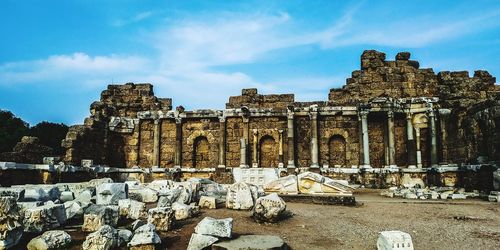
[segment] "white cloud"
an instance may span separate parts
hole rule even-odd
[[[122,18],[114,20],[111,24],[113,26],[119,27],[134,23],[136,23],[151,17],[155,13],[152,11],[146,11],[138,13],[137,14],[131,17],[126,19],[122,19]]]
[[[257,87],[264,93],[296,93],[296,100],[326,100],[329,87],[338,87],[344,83],[345,79],[331,76],[313,76],[301,79],[292,79],[288,76],[282,76],[282,81],[260,83],[252,75],[235,70],[222,71],[218,67],[223,66],[253,63],[263,60],[273,51],[289,49],[299,46],[316,46],[321,49],[350,46],[359,44],[410,47],[419,47],[459,37],[479,29],[489,28],[478,25],[485,20],[490,20],[498,16],[498,12],[487,13],[477,18],[454,19],[443,21],[442,17],[416,17],[406,20],[397,20],[387,25],[379,25],[368,23],[357,23],[359,5],[347,11],[328,27],[300,29],[300,20],[294,20],[288,13],[243,15],[238,14],[220,15],[214,20],[184,20],[170,23],[151,32],[148,37],[148,46],[157,52],[155,56],[131,55],[116,55],[92,56],[82,53],[76,53],[69,55],[56,55],[40,60],[7,63],[0,66],[0,85],[19,84],[31,84],[52,82],[72,86],[102,86],[110,82],[154,82],[157,96],[172,97],[175,103],[195,108],[209,107],[221,108],[229,96],[239,94],[242,87]],[[152,12],[140,13],[128,20],[120,20],[119,26],[138,21],[151,17]]]

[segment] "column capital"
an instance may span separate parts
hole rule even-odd
[[[406,118],[407,120],[411,120],[413,117],[413,113],[409,112],[404,113],[406,114]]]
[[[154,124],[157,125],[160,123],[160,119],[154,119]]]
[[[175,117],[175,123],[177,124],[181,124],[182,122],[182,118],[180,117]]]
[[[366,119],[370,111],[368,110],[360,110],[358,113],[361,118]]]
[[[220,116],[218,117],[219,121],[219,122],[224,123],[222,122],[226,122],[226,116]]]
[[[394,111],[392,110],[388,110],[390,111],[387,111],[388,118],[393,118],[394,116]]]
[[[435,113],[433,109],[429,109],[428,111],[427,109],[427,115],[430,117],[434,117],[435,115]]]

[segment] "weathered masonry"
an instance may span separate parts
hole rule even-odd
[[[180,106],[172,110],[171,99],[161,99],[154,96],[152,84],[139,84],[111,85],[101,93],[101,100],[91,104],[91,116],[85,120],[85,124],[71,127],[62,145],[67,149],[65,159],[67,163],[79,165],[82,159],[92,159],[94,163],[116,167],[152,167],[171,168],[176,167],[200,169],[245,167],[294,169],[301,168],[382,168],[386,167],[413,168],[427,168],[457,163],[500,162],[500,86],[495,85],[496,79],[485,71],[475,71],[471,78],[468,72],[440,72],[436,75],[432,69],[420,69],[417,61],[410,60],[409,52],[398,53],[395,61],[386,61],[384,53],[371,50],[363,53],[361,57],[361,69],[354,71],[341,89],[331,89],[327,101],[295,102],[293,94],[261,95],[254,89],[243,89],[241,96],[231,96],[225,110],[197,110],[189,111]]]

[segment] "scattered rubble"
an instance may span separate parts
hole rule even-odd
[[[392,187],[388,189],[381,192],[382,196],[403,198],[408,199],[420,199],[424,200],[429,199],[435,200],[442,199],[440,200],[453,199],[455,200],[460,199],[464,199],[468,198],[479,197],[479,191],[469,192],[465,192],[465,189],[461,188],[459,189],[448,187],[433,187],[421,188],[413,187],[409,188],[403,187]]]
[[[241,210],[249,210],[253,208],[254,204],[258,197],[258,190],[257,186],[243,182],[236,182],[229,187],[226,198],[226,207],[230,209]]]
[[[23,233],[22,215],[18,206],[17,205],[15,197],[8,196],[4,197],[0,197],[0,249],[7,249],[12,247],[16,245],[19,241]]]
[[[175,212],[169,207],[159,207],[155,208],[149,209],[148,213],[148,217],[147,221],[155,226],[156,230],[161,231],[168,231],[172,229],[175,222]]]
[[[89,234],[84,242],[82,246],[83,250],[108,250],[113,248],[117,246],[118,240],[118,231],[112,227],[108,225],[104,225],[94,232]]]
[[[143,225],[136,229],[132,238],[128,245],[132,249],[133,247],[148,246],[153,246],[159,244],[161,244],[161,240],[160,236],[156,233],[155,225],[151,224],[147,224]]]
[[[40,233],[44,231],[56,228],[62,225],[66,222],[66,215],[65,208],[63,204],[49,204],[41,206],[27,209],[26,209],[24,213],[24,218],[23,222],[24,226],[24,231],[27,232]]]
[[[201,220],[195,228],[195,233],[206,235],[214,236],[216,237],[231,238],[232,234],[233,218],[217,219],[209,217],[205,217],[202,221]]]
[[[278,221],[283,218],[286,210],[286,205],[282,198],[279,197],[275,192],[266,196],[258,198],[254,207],[253,211],[252,216],[256,221],[261,222],[274,222]]]
[[[52,231],[46,231],[41,235],[34,238],[28,243],[27,248],[29,250],[46,250],[65,249],[73,241],[70,235],[64,231],[60,230],[54,230]]]

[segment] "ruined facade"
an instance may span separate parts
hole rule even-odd
[[[406,52],[398,53],[394,62],[386,60],[384,53],[371,50],[363,53],[361,57],[361,69],[354,71],[341,89],[331,89],[327,101],[305,102],[295,102],[293,94],[261,95],[254,89],[244,89],[241,95],[230,97],[225,110],[197,110],[189,111],[180,106],[172,110],[171,100],[154,97],[152,84],[139,84],[111,85],[101,93],[101,100],[91,105],[91,116],[85,120],[85,124],[71,127],[63,144],[66,150],[65,162],[78,165],[82,159],[92,159],[94,163],[124,168],[157,166],[163,168],[181,167],[198,169],[217,168],[252,167],[293,169],[300,168],[378,168],[389,167],[412,168],[425,168],[454,163],[471,163],[493,161],[500,162],[500,86],[494,84],[496,79],[485,71],[475,71],[471,78],[468,72],[440,72],[436,74],[432,69],[420,69],[417,61],[410,60],[410,54]]]

